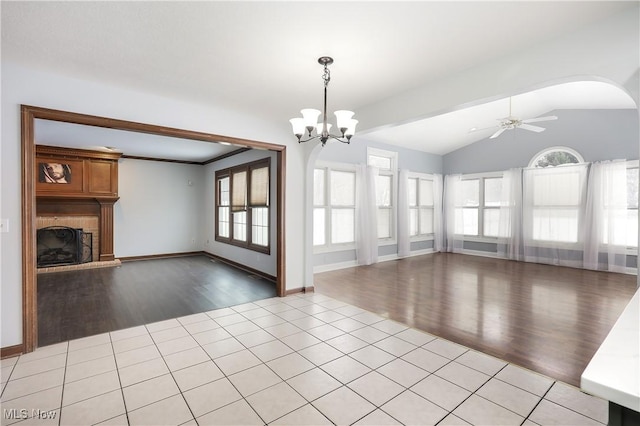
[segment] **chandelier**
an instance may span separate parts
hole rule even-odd
[[[292,126],[294,135],[298,138],[298,143],[319,139],[323,147],[330,138],[349,145],[350,140],[354,133],[358,120],[353,119],[354,112],[345,110],[341,110],[335,111],[336,123],[341,136],[336,136],[329,133],[332,125],[327,122],[327,87],[330,80],[330,72],[328,66],[333,63],[333,58],[324,56],[318,59],[318,63],[324,66],[324,73],[322,77],[324,82],[324,108],[322,112],[316,109],[301,109],[302,118],[294,118],[289,120]],[[322,122],[318,122],[318,117],[322,114]],[[308,139],[302,139],[306,132]],[[311,135],[315,129],[315,136]]]

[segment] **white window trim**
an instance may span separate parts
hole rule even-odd
[[[497,178],[503,178],[504,173],[502,171],[498,172],[487,172],[468,174],[463,174],[460,180],[470,180],[479,179],[479,195],[478,216],[478,231],[479,235],[462,235],[463,242],[464,241],[490,243],[496,243],[499,241],[499,237],[492,237],[484,236],[484,183],[484,179]]]
[[[434,174],[430,174],[417,172],[409,171],[408,176],[411,179],[416,179],[429,180],[433,182],[435,178]],[[414,236],[410,236],[410,242],[430,241],[436,239],[433,232],[429,234],[419,234]],[[432,208],[434,211],[434,219],[435,217],[435,199],[434,201],[434,205]],[[432,225],[435,230],[435,223]],[[418,206],[419,211],[420,206]]]
[[[628,246],[626,248],[626,254],[629,255],[639,255],[640,253],[640,236],[639,238],[638,247]],[[638,160],[627,160],[626,163],[626,168],[629,169],[640,169],[640,161]],[[639,211],[639,221],[640,219],[640,206],[637,210]],[[608,247],[608,244],[603,244],[603,247]]]
[[[386,157],[391,159],[391,169],[379,169],[379,175],[386,175],[392,177],[391,188],[391,222],[390,226],[391,234],[390,238],[378,238],[378,247],[397,244],[397,235],[398,189],[398,152],[385,150],[372,147],[367,147],[367,151],[366,164],[369,165],[369,156],[371,155],[381,157]]]
[[[313,169],[325,169],[324,197],[325,201],[325,206],[318,206],[312,203],[312,208],[322,207],[326,209],[330,208],[329,201],[329,171],[356,172],[356,165],[351,163],[332,162],[322,161],[317,161]],[[319,254],[337,252],[355,250],[356,246],[355,242],[331,244],[331,227],[327,225],[330,223],[330,215],[325,214],[325,244],[321,245],[313,245],[313,254]]]

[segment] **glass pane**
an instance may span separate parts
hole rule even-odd
[[[502,182],[502,178],[489,178],[484,180],[484,205],[487,207],[497,207],[501,205]]]
[[[418,202],[417,196],[418,186],[418,179],[416,178],[409,178],[408,181],[408,200],[409,206],[414,207],[412,206],[417,206]]]
[[[634,210],[628,210],[627,225],[627,247],[638,247],[638,210],[632,209]]]
[[[418,223],[418,219],[419,213],[417,208],[413,208],[409,210],[409,232],[410,236],[414,236],[418,235],[419,229]]]
[[[331,205],[336,206],[355,206],[355,173],[351,172],[335,171],[331,171],[330,174]]]
[[[376,177],[376,202],[378,206],[391,206],[391,190],[392,176],[380,175]]]
[[[387,208],[378,208],[377,219],[378,223],[377,224],[377,238],[391,238],[391,210]]]
[[[229,207],[218,207],[218,235],[225,238],[229,238],[229,233],[230,229],[229,224]]]
[[[325,205],[325,169],[314,169],[314,196],[313,201],[314,205],[318,205],[322,206]]]
[[[455,228],[454,232],[457,234],[461,234],[474,236],[478,235],[478,208],[456,208],[455,213]]]
[[[433,209],[429,208],[420,208],[420,234],[431,234],[434,232],[433,227]]]
[[[252,214],[252,236],[251,234],[252,243],[256,245],[265,246],[265,247],[269,245],[269,225],[268,221],[269,217],[268,212],[268,207],[261,207],[257,208],[252,208],[251,212]]]
[[[391,158],[373,155],[369,155],[368,160],[368,165],[371,166],[384,170],[390,170],[392,165],[392,161]]]
[[[233,226],[233,239],[240,241],[246,241],[247,239],[246,234],[247,230],[246,219],[247,215],[245,210],[241,212],[237,212],[232,214]]]
[[[331,242],[334,244],[355,242],[355,219],[354,221],[355,213],[355,209],[332,209],[331,214]]]
[[[637,247],[638,210],[632,209],[633,210],[621,209],[609,210],[605,209],[603,220],[603,244],[611,244],[619,246]],[[608,221],[612,218],[613,222]]]
[[[491,237],[498,237],[499,233],[499,227],[500,209],[484,209],[483,230],[484,236]]]
[[[420,182],[420,206],[434,206],[433,191],[433,181],[429,180],[421,179]]]
[[[637,168],[633,169],[627,169],[627,197],[628,207],[633,208],[638,208],[638,196],[639,176],[639,172]]]
[[[579,159],[574,155],[566,151],[560,150],[555,150],[544,154],[537,158],[535,162],[535,167],[543,168],[548,167],[553,167],[563,164],[580,163]]]
[[[228,206],[230,202],[229,189],[229,181],[230,181],[229,177],[225,177],[218,180],[219,190],[219,205],[224,206]]]
[[[534,205],[539,206],[566,206],[579,205],[581,196],[580,189],[580,173],[568,171],[559,174],[556,170],[552,170],[552,173],[539,173],[537,170],[533,176],[533,197]]]
[[[470,180],[461,180],[462,196],[462,206],[467,206],[472,207],[479,206],[479,179],[474,179]]]
[[[554,209],[534,208],[533,213],[533,240],[552,241],[574,243],[578,241],[578,218],[579,216],[578,209]]]
[[[325,244],[325,221],[326,213],[324,208],[314,208],[313,221],[313,244],[317,246]]]

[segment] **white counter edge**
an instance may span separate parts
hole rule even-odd
[[[581,389],[585,392],[597,396],[633,410],[640,412],[640,289],[638,289],[591,360],[581,376]]]

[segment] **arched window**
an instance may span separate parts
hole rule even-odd
[[[529,167],[542,168],[559,166],[565,164],[574,164],[583,163],[584,161],[583,157],[576,151],[567,147],[553,147],[544,150],[535,155],[529,164]]]

